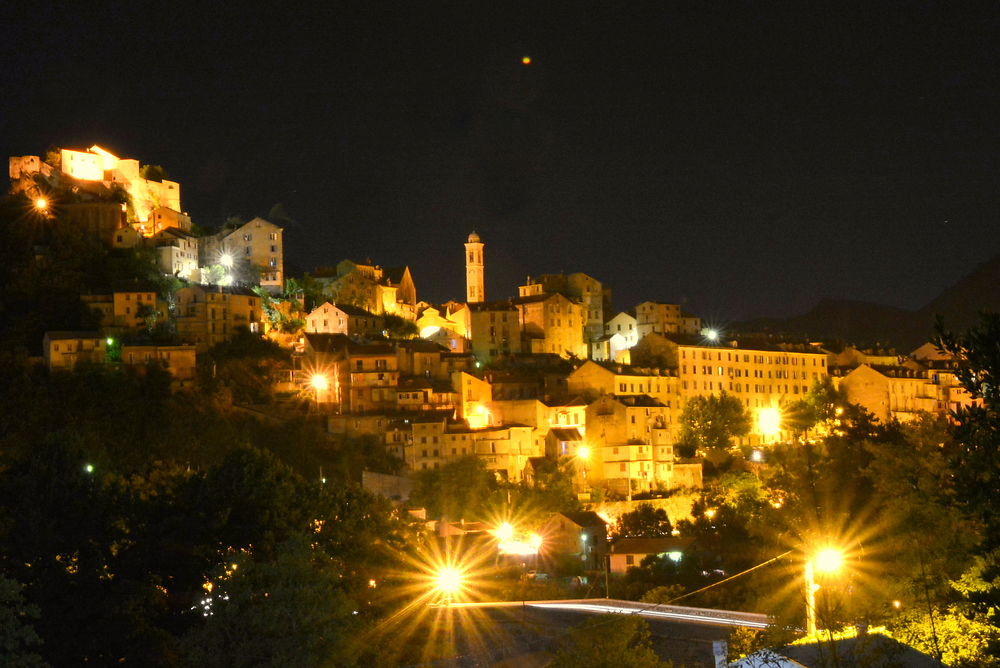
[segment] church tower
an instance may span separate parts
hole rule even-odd
[[[483,251],[484,245],[477,234],[474,232],[469,235],[466,245],[467,303],[476,303],[485,301],[484,288],[484,266]]]

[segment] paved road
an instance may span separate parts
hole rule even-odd
[[[655,649],[661,657],[690,668],[713,667],[712,641],[726,639],[736,626],[759,628],[766,625],[766,616],[746,613],[671,606],[651,606],[628,601],[600,599],[479,603],[463,603],[440,609],[442,613],[451,619],[458,635],[466,637],[467,652],[462,660],[446,665],[493,665],[505,661],[505,665],[529,665],[521,660],[529,655],[554,653],[570,630],[583,622],[585,616],[612,614],[638,614],[649,623]],[[465,634],[471,630],[471,638]]]

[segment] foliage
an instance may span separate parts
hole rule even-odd
[[[419,337],[419,331],[416,325],[413,321],[394,314],[386,314],[383,318],[383,327],[390,338],[403,339],[412,339]]]
[[[294,536],[280,546],[275,561],[259,561],[242,552],[214,571],[213,588],[203,599],[204,623],[192,627],[179,643],[184,664],[194,666],[334,666],[349,663],[350,640],[360,625],[345,592],[336,584],[340,575],[335,567],[316,556],[310,548],[308,536]]]
[[[810,431],[818,426],[826,426],[833,425],[848,404],[846,390],[842,388],[835,387],[832,378],[825,377],[814,382],[807,395],[803,398],[785,407],[783,423],[795,433],[808,436]]]
[[[671,666],[670,662],[661,661],[653,649],[648,625],[640,616],[606,616],[591,618],[571,631],[567,640],[550,665],[554,668],[595,668],[607,666],[626,668],[651,668]]]
[[[995,511],[995,499],[1000,498],[1000,380],[1000,313],[983,313],[978,326],[962,334],[950,333],[938,322],[938,336],[935,342],[942,350],[955,356],[959,363],[956,375],[963,388],[967,390],[976,404],[959,408],[954,414],[955,421],[954,440],[946,451],[955,479],[955,487],[958,499],[984,526],[983,549],[987,551],[1000,547],[1000,518]]]
[[[81,449],[54,444],[10,461],[0,480],[0,567],[24,582],[28,604],[42,611],[36,629],[45,642],[39,653],[53,664],[138,662],[150,666],[174,654],[181,636],[185,651],[199,657],[231,639],[220,620],[189,614],[206,580],[218,577],[218,566],[239,561],[246,575],[226,583],[233,607],[220,614],[265,638],[287,638],[287,643],[272,642],[273,652],[286,652],[295,644],[301,651],[340,655],[348,650],[349,619],[357,609],[367,613],[353,623],[372,617],[366,600],[369,580],[390,565],[391,554],[400,547],[402,536],[386,505],[356,488],[308,483],[267,453],[247,448],[234,449],[218,464],[201,472],[153,463],[145,473],[123,476],[101,465],[88,470]]]
[[[140,169],[140,174],[141,178],[152,181],[162,182],[167,176],[163,166],[149,164],[147,165],[142,165]]]
[[[940,649],[940,659],[945,665],[957,668],[970,668],[975,667],[992,668],[1000,665],[1000,661],[997,657],[997,649],[1000,645],[1000,630],[983,615],[966,611],[956,604],[934,611],[932,628],[930,616],[917,608],[901,615],[893,625],[892,633],[893,637],[931,656],[938,656]]]
[[[750,417],[742,403],[739,399],[723,391],[718,395],[699,396],[693,397],[687,401],[680,419],[681,426],[678,442],[681,448],[693,449],[702,456],[710,452],[717,453],[733,452],[734,439],[748,434],[751,427]]]
[[[47,665],[32,648],[42,643],[41,639],[31,625],[29,620],[38,619],[39,611],[37,606],[26,603],[22,592],[23,586],[11,578],[0,575],[0,654],[3,658],[4,665],[13,668],[40,668]]]
[[[657,508],[649,503],[640,503],[633,511],[622,513],[618,518],[612,530],[612,535],[616,538],[650,538],[670,536],[673,528],[665,510],[661,508]]]
[[[683,585],[666,585],[654,587],[641,596],[640,601],[642,602],[660,605],[667,604],[684,594],[685,590]]]
[[[224,384],[231,393],[233,400],[239,403],[259,404],[272,402],[273,373],[289,361],[289,352],[272,342],[242,328],[228,341],[218,344],[205,354],[199,366],[205,388],[217,383]]]
[[[412,504],[425,507],[431,517],[445,517],[451,520],[481,518],[487,513],[487,500],[499,487],[494,474],[487,470],[482,458],[470,454],[447,462],[439,468],[417,471],[412,475],[414,484],[410,499]]]

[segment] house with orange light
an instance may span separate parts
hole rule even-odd
[[[469,328],[472,352],[483,364],[488,363],[498,358],[522,352],[522,330],[519,310],[509,300],[500,302],[477,302],[468,304]]]
[[[215,234],[200,238],[200,264],[204,267],[219,265],[230,267],[247,265],[259,272],[259,285],[272,294],[279,294],[284,286],[283,241],[283,228],[258,216],[245,223],[226,226]]]
[[[600,484],[618,493],[625,494],[673,487],[674,450],[672,445],[676,439],[677,428],[670,411],[662,402],[647,395],[603,395],[587,407],[586,444],[588,448],[588,459],[580,463],[588,472],[585,477],[593,484]]]
[[[172,390],[193,388],[196,383],[196,350],[194,345],[144,345],[125,344],[121,345],[120,360],[122,367],[144,374],[150,366],[157,366],[170,374]]]
[[[214,286],[190,285],[179,289],[176,293],[176,327],[179,338],[183,341],[194,345],[200,353],[220,343],[230,340],[244,329],[255,334],[263,331],[263,317],[260,297],[251,291],[243,288]]]
[[[518,297],[511,300],[511,304],[516,308],[519,314],[522,336],[521,351],[531,353],[551,353],[565,358],[572,357],[584,359],[588,356],[588,346],[584,337],[584,330],[586,323],[586,310],[584,306],[558,293],[544,293]]]
[[[351,304],[378,315],[392,314],[410,320],[417,319],[417,305],[415,285],[409,267],[384,268],[370,261],[362,262],[343,260],[334,269],[324,268],[317,270],[314,275],[315,280],[324,286],[323,294],[332,303]]]
[[[334,334],[343,334],[351,336],[379,336],[384,328],[384,318],[358,307],[344,304],[333,304],[325,302],[305,316],[305,331],[311,333]]]
[[[106,362],[107,350],[107,343],[105,338],[100,332],[92,331],[49,331],[43,335],[43,357],[47,368],[51,370],[72,370],[79,364],[102,364]]]
[[[632,351],[633,366],[647,364],[662,365],[676,370],[679,393],[683,403],[695,396],[703,396],[725,392],[741,401],[750,414],[753,426],[747,442],[750,446],[790,439],[792,434],[781,418],[784,407],[804,397],[813,385],[829,376],[827,353],[817,346],[801,343],[777,343],[752,339],[716,338],[700,335],[651,332],[642,337]]]

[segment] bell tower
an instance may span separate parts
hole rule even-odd
[[[485,301],[484,288],[484,258],[483,253],[484,245],[475,231],[468,236],[468,241],[465,245],[466,255],[467,303],[476,303]]]

